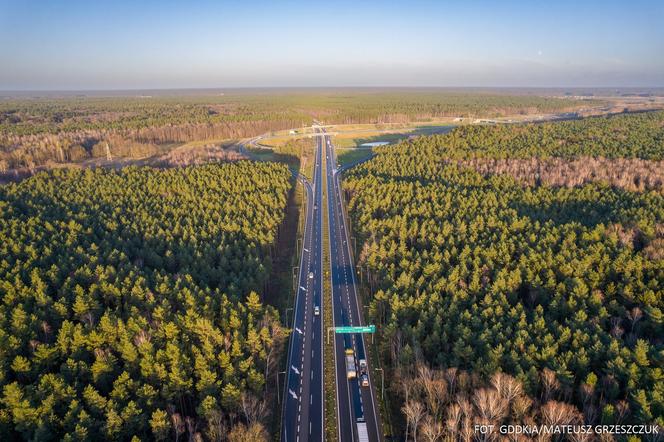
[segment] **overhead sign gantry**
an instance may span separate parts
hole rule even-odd
[[[376,325],[368,325],[364,326],[350,326],[330,327],[328,328],[327,341],[329,345],[329,333],[332,331],[337,334],[344,334],[365,333],[374,334],[376,331]]]

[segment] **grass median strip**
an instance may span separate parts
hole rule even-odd
[[[335,368],[334,341],[328,341],[325,336],[324,361],[324,379],[325,401],[325,437],[327,441],[337,441],[338,437],[336,416],[337,416]],[[324,320],[324,332],[327,333],[328,328],[334,326],[333,319],[332,290],[330,276],[331,267],[330,262],[330,250],[328,221],[328,211],[323,209],[322,215],[323,221],[322,231],[323,237],[323,260],[324,276],[323,280]],[[322,194],[323,200],[322,207],[326,209],[328,196],[327,187],[327,179],[322,179]],[[322,165],[324,171],[327,163],[324,155],[322,155]]]

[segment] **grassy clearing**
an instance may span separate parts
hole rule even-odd
[[[302,138],[294,140],[290,140],[284,144],[270,148],[266,147],[249,147],[248,149],[254,158],[260,161],[265,161],[282,162],[288,165],[294,171],[298,171],[304,175],[307,179],[312,180],[313,175],[314,153],[314,146],[315,140],[308,138]]]
[[[299,135],[291,135],[271,136],[263,138],[259,141],[262,146],[273,147],[271,148],[281,147],[291,142],[298,142],[302,140],[312,139],[307,135],[297,134]]]
[[[427,135],[448,132],[453,126],[447,124],[445,125],[432,125],[408,126],[400,128],[394,128],[386,130],[369,129],[365,130],[337,131],[334,138],[335,146],[343,148],[358,147],[365,143],[378,142],[382,142],[395,143],[414,136]]]
[[[337,160],[338,166],[342,166],[367,158],[371,156],[373,152],[373,148],[361,148],[351,149],[345,148],[347,149],[339,149],[337,156]]]
[[[335,146],[338,150],[337,160],[338,166],[342,166],[367,158],[372,155],[373,151],[372,147],[361,146],[365,143],[384,142],[392,144],[402,141],[410,137],[415,136],[446,132],[450,129],[450,125],[442,126],[435,125],[431,126],[407,127],[398,132],[383,132],[375,130],[369,130],[346,132],[338,132],[334,139]]]
[[[234,139],[228,139],[224,138],[222,139],[200,140],[192,141],[185,143],[172,143],[164,145],[166,147],[170,149],[180,148],[181,149],[201,147],[216,145],[222,147],[228,147],[236,145],[238,140]]]
[[[341,149],[348,149],[357,148],[360,143],[359,138],[353,137],[335,136],[333,141],[336,148]]]
[[[435,119],[424,121],[420,120],[398,123],[376,123],[354,124],[341,124],[328,126],[329,131],[334,132],[364,132],[368,131],[389,132],[402,132],[422,127],[443,127],[457,124],[465,122],[467,123],[473,121],[470,119],[445,118],[443,119]]]

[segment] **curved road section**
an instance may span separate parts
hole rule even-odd
[[[321,179],[322,169],[321,162],[322,142],[319,137],[316,146],[313,186],[303,177],[299,176],[304,185],[307,198],[303,247],[301,251],[291,337],[289,345],[288,362],[283,407],[281,440],[285,442],[323,441],[323,352],[322,271],[322,237],[321,233],[322,219],[321,210],[322,204]]]

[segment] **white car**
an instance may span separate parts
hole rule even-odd
[[[314,306],[314,314],[315,316],[319,316],[320,314],[320,310],[319,306]]]
[[[309,272],[309,276],[308,274],[309,279],[313,279],[314,278],[314,274],[313,272]]]

